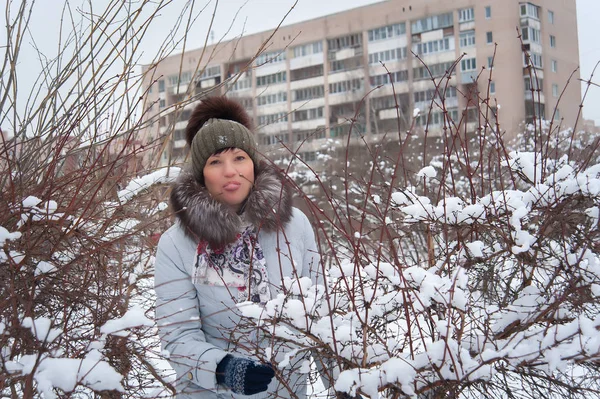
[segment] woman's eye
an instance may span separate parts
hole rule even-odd
[[[236,158],[237,161],[242,161],[246,159],[246,157],[242,155],[238,156]]]
[[[209,160],[209,165],[215,165],[219,163],[219,160],[214,159],[210,161]]]

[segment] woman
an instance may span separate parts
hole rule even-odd
[[[306,376],[295,371],[283,379],[280,369],[275,379],[275,369],[267,360],[277,361],[277,347],[265,337],[241,323],[235,304],[248,300],[263,304],[280,292],[283,277],[309,277],[316,283],[318,271],[318,259],[313,231],[305,215],[291,206],[291,191],[278,171],[259,159],[249,117],[240,104],[223,96],[204,99],[193,111],[186,129],[186,138],[190,147],[191,163],[189,171],[182,172],[171,191],[171,204],[178,221],[160,238],[155,264],[156,312],[158,328],[162,344],[177,375],[178,398],[232,398],[252,396],[256,398],[275,397],[306,396]]]

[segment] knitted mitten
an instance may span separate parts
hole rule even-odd
[[[251,395],[266,391],[268,386],[275,374],[273,368],[269,365],[262,364],[245,358],[237,358],[227,354],[217,365],[216,374],[217,383],[224,385],[231,389],[234,393],[246,395]]]

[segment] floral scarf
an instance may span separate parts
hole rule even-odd
[[[237,288],[237,296],[231,291],[232,297],[236,302],[251,301],[264,304],[271,299],[266,264],[263,252],[258,242],[255,226],[249,225],[242,232],[237,234],[235,241],[220,248],[211,248],[207,241],[202,241],[198,244],[193,277],[193,283]]]

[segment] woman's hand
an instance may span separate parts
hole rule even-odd
[[[227,355],[217,364],[216,375],[217,383],[224,385],[231,389],[234,393],[246,395],[251,395],[266,391],[268,386],[275,374],[271,364],[263,364],[249,359],[234,357],[231,355]]]

